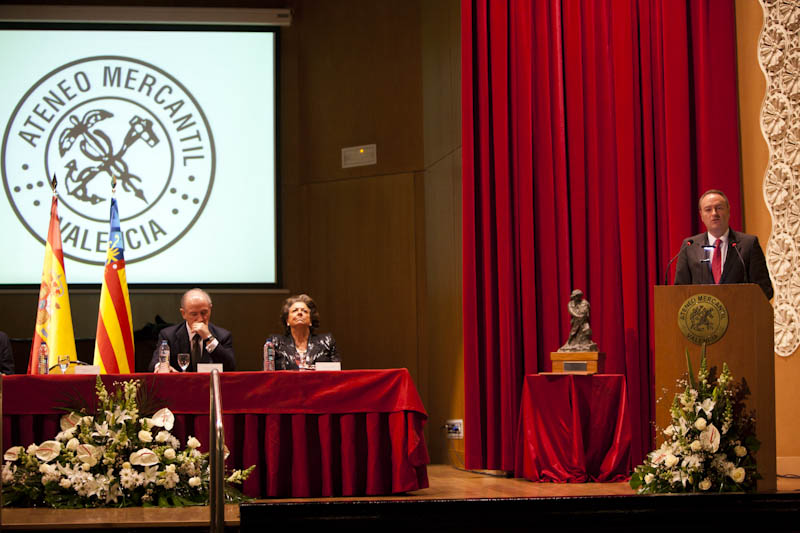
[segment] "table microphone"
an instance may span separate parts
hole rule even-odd
[[[749,284],[749,279],[747,269],[743,260],[743,258],[739,249],[738,242],[732,241],[730,245],[736,252],[740,262],[742,265],[744,273],[744,282]]]
[[[671,258],[666,267],[664,281],[664,285],[669,285],[668,280],[669,270],[672,264],[678,257],[682,251],[684,247],[690,246],[695,242],[691,239],[688,239],[681,248],[678,253],[677,253]]]

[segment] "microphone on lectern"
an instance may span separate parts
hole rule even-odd
[[[737,242],[733,241],[729,244],[736,252],[739,260],[742,266],[744,273],[744,282],[749,284],[749,279],[747,269],[740,250]]]
[[[677,253],[671,258],[666,267],[665,272],[664,285],[669,285],[668,280],[669,270],[672,264],[678,257],[685,247],[691,246],[695,242],[691,239],[687,239],[689,240],[685,241],[678,253]]]

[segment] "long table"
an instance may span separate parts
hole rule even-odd
[[[430,463],[422,430],[428,416],[407,369],[328,372],[234,372],[221,374],[223,417],[226,444],[232,453],[225,464],[230,469],[257,465],[242,489],[250,497],[301,497],[375,495],[401,493],[428,487],[426,464]],[[94,399],[95,376],[58,375],[40,376],[15,375],[3,377],[3,448],[53,439],[59,430],[60,408]],[[177,416],[172,432],[184,445],[189,435],[197,436],[207,451],[209,431],[209,374],[137,374],[100,376],[108,389],[116,380],[139,379],[150,398],[167,406]]]
[[[628,418],[625,377],[618,374],[574,375],[566,374],[525,375],[520,406],[520,414],[517,438],[515,475],[534,481],[567,482],[584,482],[591,481],[608,482],[625,480],[629,477],[631,436]]]

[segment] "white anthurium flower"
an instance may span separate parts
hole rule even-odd
[[[721,437],[720,433],[713,424],[709,424],[700,434],[700,441],[704,449],[711,451],[712,453],[716,453],[719,448]]]
[[[173,428],[175,418],[172,412],[167,408],[162,408],[153,415],[152,420],[153,424],[158,427],[162,427],[169,431]]]
[[[98,460],[97,453],[98,455],[98,449],[96,446],[89,444],[80,444],[76,450],[76,458],[82,463],[91,467],[97,464]]]
[[[60,420],[60,427],[63,432],[67,430],[75,427],[81,422],[82,416],[74,412],[62,416]]]
[[[15,446],[8,449],[5,453],[3,459],[6,461],[15,461],[19,458],[19,454],[23,451],[23,446]]]
[[[163,431],[159,431],[154,440],[158,443],[163,443],[170,439],[168,438],[172,435],[167,431],[161,430]]]
[[[80,444],[80,443],[77,438],[72,437],[66,444],[66,449],[70,451],[76,451]]]
[[[666,442],[663,442],[661,447],[653,451],[650,455],[651,461],[654,465],[658,465],[664,462],[664,458],[665,459],[670,450]]]
[[[733,469],[731,473],[729,474],[733,481],[737,483],[741,483],[745,480],[746,474],[745,469],[741,467],[738,467]]]
[[[136,465],[150,467],[159,463],[158,457],[155,452],[147,448],[143,448],[134,452],[130,456],[130,464]]]
[[[711,417],[713,410],[715,406],[715,402],[710,398],[707,398],[701,403],[696,404],[695,409],[696,414],[701,410],[706,414],[706,417]]]
[[[48,462],[57,457],[61,451],[61,443],[55,440],[44,441],[41,445],[39,445],[35,453],[36,457],[41,461]]]

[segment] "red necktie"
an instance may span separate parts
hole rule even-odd
[[[722,243],[721,239],[716,239],[714,247],[715,247],[712,259],[712,272],[715,284],[719,284],[721,276],[722,270],[721,247]]]

